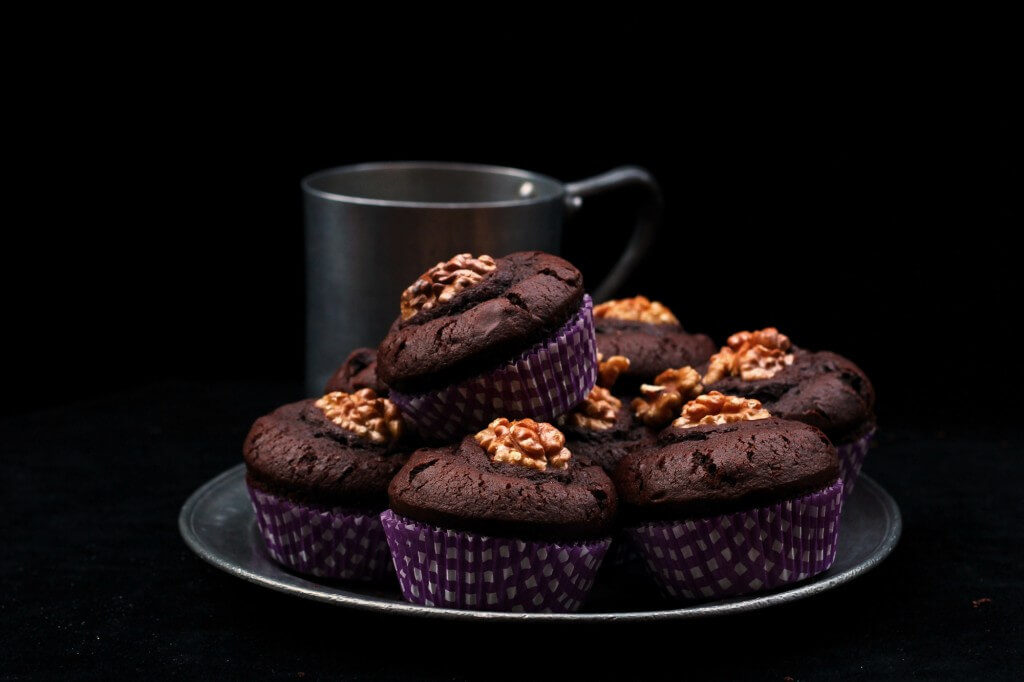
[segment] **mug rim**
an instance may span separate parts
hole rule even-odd
[[[434,209],[496,208],[527,205],[549,201],[562,197],[566,194],[564,183],[544,174],[506,166],[458,162],[426,161],[379,161],[337,166],[320,170],[305,176],[301,182],[302,190],[307,194],[325,200],[372,206]],[[556,193],[521,198],[486,201],[441,202],[377,199],[332,192],[313,187],[312,183],[325,177],[345,172],[402,168],[436,169],[479,172],[504,175],[529,180],[538,180],[550,184],[558,189]]]

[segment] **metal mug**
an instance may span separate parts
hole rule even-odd
[[[564,220],[589,195],[624,186],[642,186],[648,190],[626,249],[606,278],[593,291],[595,302],[605,299],[621,285],[653,240],[661,210],[660,190],[651,175],[642,168],[627,165],[585,180],[567,184],[540,174],[511,168],[472,164],[429,162],[383,162],[345,166],[316,172],[302,180],[305,212],[307,308],[306,387],[310,394],[320,393],[330,375],[353,348],[378,344],[397,316],[400,293],[431,265],[462,252],[499,256],[524,249],[560,253]]]

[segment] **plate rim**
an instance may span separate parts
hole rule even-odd
[[[315,589],[294,584],[248,570],[225,559],[210,548],[192,524],[197,507],[208,496],[219,489],[224,482],[244,472],[245,463],[240,463],[207,480],[189,496],[179,511],[178,522],[179,531],[186,545],[200,558],[216,568],[254,584],[310,600],[367,611],[450,620],[517,621],[631,622],[657,620],[678,620],[721,616],[758,610],[812,596],[846,583],[873,569],[893,551],[902,534],[902,515],[896,502],[886,490],[869,476],[861,474],[857,481],[857,486],[868,489],[879,500],[887,518],[887,532],[877,550],[862,562],[843,571],[787,589],[766,594],[734,598],[695,605],[649,611],[599,612],[593,613],[518,613],[464,610],[425,606],[358,595],[337,587],[318,585],[300,576],[295,578],[317,585]]]

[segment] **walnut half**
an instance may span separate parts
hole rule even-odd
[[[469,252],[454,256],[446,262],[440,262],[420,276],[413,284],[403,291],[400,302],[402,319],[407,320],[421,310],[428,310],[438,303],[443,303],[449,300],[459,292],[481,281],[483,276],[497,268],[492,256],[482,255],[475,258]]]
[[[739,376],[745,381],[771,378],[793,362],[793,353],[786,353],[792,345],[788,337],[772,326],[755,332],[742,331],[732,335],[718,353],[711,356],[708,369],[703,380],[706,385],[712,384],[727,376]]]
[[[387,398],[378,398],[372,388],[365,388],[352,393],[337,391],[326,394],[314,403],[325,415],[330,420],[345,430],[374,443],[387,444],[393,443],[401,437],[403,430],[403,420],[396,406]]]
[[[612,356],[605,360],[602,354],[598,353],[598,375],[597,384],[602,387],[607,388],[611,388],[621,374],[628,370],[630,363],[629,359],[624,356],[618,355]]]
[[[688,366],[675,369],[668,369],[659,374],[654,380],[654,385],[644,384],[640,387],[644,397],[633,399],[632,406],[637,417],[647,425],[653,427],[660,427],[672,420],[679,412],[680,408],[686,400],[698,396],[703,389],[699,372]]]
[[[612,428],[615,424],[622,405],[621,400],[612,395],[608,389],[597,385],[591,391],[583,402],[569,413],[561,417],[562,422],[580,428],[595,430],[606,430]]]
[[[668,324],[679,325],[678,319],[674,316],[670,309],[657,301],[651,301],[642,295],[631,298],[612,300],[596,305],[593,310],[594,317],[599,319],[603,318],[643,322],[653,324]]]
[[[687,403],[682,410],[682,415],[673,422],[673,426],[681,428],[690,428],[706,424],[723,424],[739,421],[764,419],[771,416],[758,400],[750,399],[734,396],[727,396],[717,391],[711,391]]]
[[[528,418],[521,420],[511,421],[506,418],[498,418],[491,422],[488,427],[476,434],[474,438],[491,456],[492,461],[512,463],[545,471],[549,466],[554,469],[566,470],[571,456],[570,451],[564,447],[565,439],[563,434],[553,425]]]

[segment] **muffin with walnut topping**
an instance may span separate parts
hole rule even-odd
[[[861,369],[850,360],[832,352],[812,352],[795,347],[787,336],[772,326],[761,330],[739,332],[729,337],[727,344],[711,358],[703,380],[705,387],[758,399],[774,416],[806,423],[821,429],[837,447],[846,495],[850,493],[858,476],[876,427],[874,411],[875,394],[871,382]]]
[[[320,577],[359,580],[381,580],[390,574],[392,565],[378,515],[387,506],[387,485],[409,456],[400,413],[388,399],[378,398],[370,388],[351,393],[337,392],[283,406],[255,421],[243,445],[247,484],[261,534],[271,558],[297,572]]]
[[[401,295],[399,316],[378,348],[377,374],[390,388],[389,396],[402,410],[404,416],[426,437],[447,441],[482,427],[497,417],[553,419],[582,401],[596,381],[596,353],[591,302],[584,292],[581,273],[564,259],[538,251],[513,253],[499,259],[462,253],[429,269]]]
[[[566,436],[566,444],[577,458],[597,464],[610,473],[624,455],[637,446],[652,441],[656,432],[635,415],[628,401],[624,401],[611,392],[618,376],[629,369],[629,360],[622,356],[613,356],[607,359],[599,355],[598,385],[593,388],[584,401],[558,419],[558,426]]]
[[[621,379],[623,388],[632,390],[641,384],[648,382],[666,367],[697,366],[706,362],[716,347],[711,338],[703,334],[690,334],[685,331],[672,311],[658,301],[651,301],[642,295],[631,298],[607,301],[594,307],[594,314],[598,351],[608,357],[618,355],[627,357],[631,363],[629,369]]]
[[[501,417],[476,434],[449,446],[417,450],[394,478],[388,489],[391,508],[381,515],[403,594],[408,601],[434,606],[465,609],[544,612],[567,612],[576,610],[587,596],[608,548],[617,505],[615,488],[601,467],[579,460],[565,445],[564,436],[553,425],[528,419],[513,421]]]
[[[687,403],[680,416],[659,435],[656,445],[631,452],[621,460],[614,475],[629,533],[655,580],[668,596],[681,599],[719,598],[770,589],[821,573],[833,563],[837,544],[843,484],[834,447],[818,428],[772,416],[758,400],[710,392]]]

